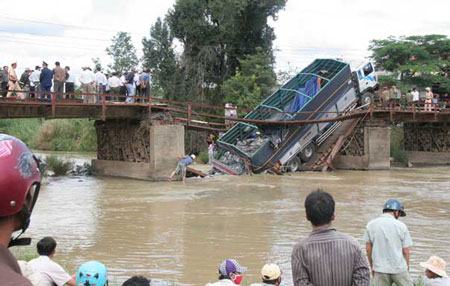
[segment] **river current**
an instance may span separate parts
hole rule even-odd
[[[79,264],[88,260],[99,260],[108,266],[111,285],[119,285],[129,276],[139,274],[152,278],[154,285],[201,285],[217,280],[217,265],[225,258],[235,258],[249,269],[245,277],[245,284],[259,281],[259,270],[267,262],[277,263],[283,268],[283,285],[291,285],[290,256],[292,248],[297,240],[306,236],[312,230],[305,216],[303,201],[310,191],[320,188],[331,193],[336,201],[336,218],[334,225],[337,229],[353,236],[363,245],[362,238],[367,221],[380,215],[383,203],[389,198],[398,198],[404,202],[407,214],[402,220],[408,225],[414,242],[411,258],[411,270],[414,277],[423,274],[418,262],[424,261],[431,255],[438,255],[450,262],[450,167],[416,169],[393,169],[389,171],[338,171],[330,173],[299,173],[284,176],[262,175],[235,177],[223,176],[206,179],[189,179],[186,184],[179,182],[150,182],[112,178],[80,177],[47,178],[34,211],[30,228],[27,233],[33,238],[35,243],[44,236],[53,236],[58,242],[55,260],[64,266],[70,273],[74,272]]]

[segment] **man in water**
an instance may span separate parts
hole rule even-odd
[[[374,286],[391,286],[393,282],[398,286],[411,286],[412,284],[409,273],[410,248],[413,244],[410,234],[406,225],[397,219],[406,216],[403,204],[399,201],[395,199],[389,199],[384,205],[383,210],[383,214],[379,217],[371,221],[367,224],[366,231],[364,235],[364,240],[366,243],[366,250],[373,276]]]
[[[192,154],[188,156],[184,156],[184,157],[179,159],[178,162],[176,169],[172,172],[169,178],[170,182],[172,180],[175,175],[180,174],[183,182],[185,182],[186,176],[186,170],[187,166],[192,164],[195,161],[196,157],[194,154]]]
[[[312,285],[317,286],[343,285],[364,286],[370,286],[370,275],[369,266],[366,258],[363,254],[358,242],[353,238],[334,229],[331,224],[335,217],[335,202],[332,196],[328,193],[321,190],[317,190],[309,194],[305,200],[306,219],[311,222],[313,230],[311,234],[295,245],[291,256],[292,271],[294,286]]]

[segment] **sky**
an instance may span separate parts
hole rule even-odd
[[[0,11],[0,66],[6,65],[13,61],[18,61],[19,71],[26,67],[32,68],[46,60],[51,68],[57,59],[63,66],[69,65],[77,74],[82,66],[93,65],[91,58],[99,57],[104,67],[111,62],[105,51],[115,33],[119,31],[130,32],[138,52],[138,56],[142,56],[141,41],[144,36],[148,37],[150,27],[158,17],[163,17],[174,4],[175,0],[41,0],[0,0],[0,7],[8,7]],[[450,35],[450,0],[379,0],[375,1],[359,0],[318,0],[312,1],[288,0],[286,7],[280,12],[275,20],[270,19],[269,23],[275,29],[276,39],[274,43],[276,62],[276,69],[292,73],[306,66],[316,58],[340,58],[355,66],[364,62],[370,54],[367,50],[371,39],[381,39],[392,36],[431,34],[441,34]],[[177,50],[182,50],[178,43]]]

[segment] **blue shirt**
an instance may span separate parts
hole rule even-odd
[[[46,68],[43,68],[40,75],[40,82],[43,87],[51,87],[52,85],[53,73],[50,69]]]
[[[397,274],[405,272],[408,270],[406,261],[403,255],[403,248],[411,247],[413,243],[407,227],[404,223],[394,218],[391,214],[386,213],[371,221],[367,224],[366,231],[364,235],[364,241],[372,243],[372,255],[373,267],[375,272],[393,274]]]
[[[181,162],[179,163],[185,166],[187,166],[193,163],[193,158],[192,160],[191,156],[187,156],[183,157],[179,162]]]

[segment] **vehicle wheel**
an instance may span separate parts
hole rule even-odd
[[[303,162],[309,162],[313,155],[315,151],[315,145],[312,143],[311,143],[305,147],[300,153],[300,158],[302,161]]]
[[[360,100],[360,105],[363,106],[367,106],[367,107],[372,104],[373,104],[374,98],[374,94],[370,92],[365,92],[365,93],[361,95]]]
[[[290,160],[286,165],[286,171],[289,172],[295,172],[299,170],[301,163],[300,159],[296,156]]]

